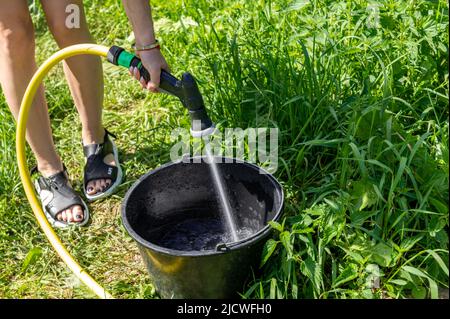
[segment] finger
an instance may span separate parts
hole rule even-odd
[[[143,77],[140,78],[140,83],[143,89],[145,89],[147,86],[147,84]]]
[[[134,73],[133,67],[131,66],[128,71],[129,71],[130,76],[134,76],[133,71]]]
[[[160,83],[161,69],[157,69],[159,68],[155,69],[151,69],[150,72],[150,76],[152,85],[150,86],[150,90],[152,91],[156,90],[159,86]]]
[[[135,66],[134,69],[133,73],[136,80],[140,81],[140,76],[141,78],[140,73],[139,71]]]
[[[159,91],[157,87],[156,88],[152,82],[148,82],[146,88],[150,91],[154,93],[159,93]]]
[[[64,210],[61,214],[62,218],[62,221],[67,222],[66,210],[65,212]]]

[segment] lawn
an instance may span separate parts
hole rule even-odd
[[[246,298],[437,298],[449,285],[448,258],[449,151],[448,136],[448,2],[441,0],[394,1],[222,0],[153,0],[156,35],[162,42],[162,50],[176,76],[187,70],[196,76],[212,119],[223,127],[277,127],[279,131],[279,166],[275,174],[285,189],[285,219],[275,227],[274,237],[267,242],[261,260],[261,270],[239,292]],[[58,232],[72,254],[108,290],[117,298],[158,298],[142,262],[136,246],[121,224],[120,205],[125,192],[144,173],[167,162],[171,146],[170,132],[177,127],[190,127],[186,111],[171,97],[146,93],[123,71],[104,62],[105,92],[104,125],[116,135],[126,179],[115,196],[91,205],[92,224],[86,228]],[[21,185],[15,155],[15,124],[0,93],[0,298],[93,298],[93,294],[77,280],[54,252],[36,222]],[[83,165],[80,123],[60,67],[52,72],[45,83],[56,144],[76,188],[80,190]],[[130,25],[119,0],[86,0],[85,4],[92,33],[99,44],[129,47],[133,43]],[[57,50],[40,8],[31,5],[37,40],[37,59],[39,64]],[[29,153],[29,166],[33,165],[33,156]]]

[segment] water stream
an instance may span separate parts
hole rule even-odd
[[[215,163],[214,158],[211,151],[210,145],[207,141],[205,147],[208,159],[209,165],[213,179],[216,192],[217,192],[222,210],[223,215],[229,232],[234,242],[238,241],[239,239],[235,221],[233,217],[232,210],[230,206],[229,201],[224,185],[221,175],[218,168],[217,163]]]

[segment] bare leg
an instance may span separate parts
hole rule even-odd
[[[35,53],[34,31],[26,0],[0,0],[0,83],[10,109],[17,120],[21,101],[28,84],[36,70]],[[61,161],[55,150],[43,87],[41,86],[37,93],[32,106],[32,113],[27,124],[27,140],[32,149],[37,161],[39,171],[47,177],[63,170]],[[81,221],[83,217],[82,207],[76,205],[56,216],[59,220],[70,221]],[[71,217],[80,215],[79,219]]]
[[[64,69],[75,104],[79,113],[82,125],[82,137],[84,145],[103,142],[104,134],[105,133],[102,125],[102,112],[104,88],[101,61],[99,57],[86,55],[71,58],[66,60],[64,64]],[[57,42],[60,48],[82,43],[94,43],[87,26],[82,0],[41,0],[45,12],[49,27]],[[80,28],[69,28],[66,24],[66,20],[69,14],[65,9],[70,5],[76,5],[80,10]],[[104,190],[111,183],[110,179],[91,181],[87,186],[87,191],[89,195],[93,195]],[[104,160],[107,164],[115,165],[113,154],[109,154]]]

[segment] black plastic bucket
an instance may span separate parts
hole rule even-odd
[[[245,282],[251,273],[251,269],[258,270],[263,245],[272,233],[267,221],[280,219],[283,206],[283,190],[275,178],[268,173],[262,174],[262,170],[257,166],[246,162],[238,161],[217,164],[222,176],[236,224],[237,229],[246,229],[251,235],[237,242],[228,244],[221,242],[221,237],[214,234],[226,232],[220,217],[221,212],[209,165],[200,156],[166,164],[141,177],[128,191],[122,205],[122,216],[124,226],[132,238],[136,241],[151,278],[162,298],[234,298],[243,290]],[[190,234],[183,234],[183,231],[194,231],[208,232],[214,235],[205,250],[192,249],[198,239]],[[177,231],[180,238],[188,240],[192,247],[187,250],[174,246],[174,240],[163,241]]]

